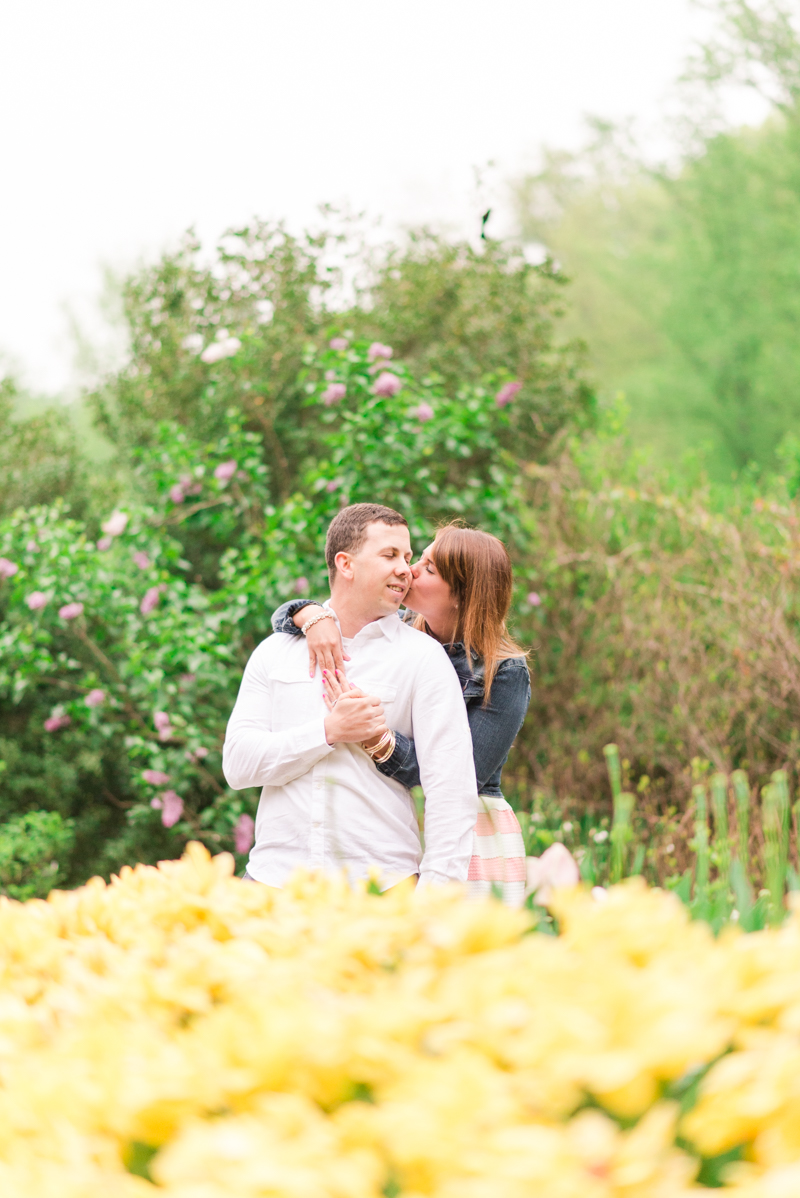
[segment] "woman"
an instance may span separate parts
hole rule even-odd
[[[467,887],[472,893],[487,894],[495,887],[508,905],[522,905],[525,888],[525,850],[519,822],[501,792],[501,773],[512,744],[522,724],[530,699],[530,683],[525,653],[509,636],[505,622],[512,597],[512,567],[506,548],[496,537],[481,531],[451,525],[442,528],[411,570],[413,579],[406,600],[408,610],[401,617],[442,643],[460,680],[469,720],[480,801]],[[349,686],[343,674],[346,658],[335,621],[326,619],[315,622],[307,634],[312,674],[317,664],[324,669],[325,697],[329,708]],[[376,764],[379,771],[410,789],[421,784],[414,740],[395,732],[395,747],[389,758]],[[320,614],[321,607],[308,600],[295,600],[280,607],[273,616],[273,629],[300,636],[304,624]]]

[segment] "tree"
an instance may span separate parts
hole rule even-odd
[[[719,30],[692,62],[688,83],[694,116],[683,159],[675,169],[650,169],[635,152],[619,153],[620,133],[601,126],[584,155],[552,157],[539,175],[522,181],[516,194],[524,233],[544,241],[576,277],[576,307],[571,327],[598,347],[596,360],[605,390],[626,390],[641,439],[660,439],[665,454],[711,438],[716,472],[722,478],[752,461],[769,467],[781,437],[800,415],[796,381],[800,367],[800,349],[796,333],[800,311],[800,115],[797,108],[800,46],[792,8],[727,0],[718,6]],[[721,121],[721,102],[731,85],[757,87],[773,112],[759,129],[730,129]]]

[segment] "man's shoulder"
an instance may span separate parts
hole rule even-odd
[[[410,623],[402,619],[398,619],[398,630],[397,634],[399,638],[403,639],[416,646],[422,651],[429,645],[437,648],[441,648],[438,642],[428,634],[417,629]]]
[[[258,644],[251,655],[251,661],[257,662],[267,668],[280,662],[297,656],[304,657],[308,656],[304,651],[306,647],[304,639],[284,633],[273,632]]]
[[[433,663],[443,663],[449,667],[449,661],[443,646],[431,636],[417,629],[405,622],[401,621],[398,632],[398,639],[403,645],[404,650],[412,654],[417,661],[429,661]]]

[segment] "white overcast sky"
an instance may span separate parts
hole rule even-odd
[[[313,219],[318,203],[346,201],[393,226],[425,219],[466,227],[477,215],[472,169],[493,160],[497,179],[535,162],[537,146],[580,144],[585,113],[654,122],[702,18],[686,0],[224,0],[6,0],[0,7],[0,351],[17,364],[28,385],[55,392],[73,378],[65,306],[84,314],[100,290],[103,262],[118,270],[158,253],[192,223],[205,239],[254,214],[287,218],[294,227]]]

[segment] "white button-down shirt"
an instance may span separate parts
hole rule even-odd
[[[281,887],[297,867],[331,872],[346,868],[351,878],[364,877],[377,865],[383,887],[419,872],[421,884],[466,880],[477,813],[477,793],[470,732],[458,678],[441,646],[434,640],[390,615],[369,624],[347,643],[349,681],[382,700],[388,726],[415,739],[425,803],[425,850],[422,854],[415,810],[409,792],[399,783],[380,774],[368,754],[357,744],[327,745],[321,671],[310,679],[306,639],[275,633],[257,647],[248,663],[227,731],[223,755],[223,772],[232,789],[263,786],[247,873],[262,883]]]

